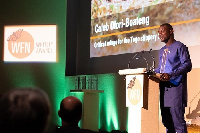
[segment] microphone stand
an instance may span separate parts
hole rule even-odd
[[[137,53],[129,60],[128,65],[128,69],[130,69],[130,63],[134,58],[138,59],[143,58],[145,60],[146,64],[146,72],[149,76],[149,77],[154,74],[155,64],[155,59],[151,53],[152,49],[151,48],[149,52],[152,59],[153,59],[153,63],[151,67],[149,69],[149,64],[147,60],[144,56],[136,56],[139,54]],[[144,49],[143,51],[140,52],[143,53],[144,53]]]
[[[137,53],[132,57],[131,60],[130,59],[128,64],[128,69],[130,69],[130,62],[135,58],[135,59],[140,59],[140,58],[143,58],[145,60],[146,63],[146,71],[150,70],[148,69],[148,62],[147,59],[144,56],[137,56],[138,55]],[[142,53],[143,53],[143,50]],[[137,56],[137,57],[136,56]]]
[[[146,64],[146,71],[148,74],[149,69],[149,65],[147,59],[143,56],[139,56],[138,59],[141,58],[143,58],[145,60]]]
[[[152,72],[154,72],[155,66],[155,59],[153,55],[151,54],[150,55],[153,60],[153,63],[151,69]],[[152,50],[151,48],[149,52],[150,54]]]
[[[128,69],[130,69],[130,63],[138,54],[137,52],[129,61],[128,65]]]
[[[147,73],[149,76],[149,77],[155,73],[154,70],[155,72],[155,59],[153,55],[151,53],[152,49],[151,48],[149,52],[150,54],[150,55],[153,60],[152,66],[150,68],[147,72]]]

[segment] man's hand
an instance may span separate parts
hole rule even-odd
[[[163,81],[169,81],[170,79],[170,75],[167,73],[162,73],[160,77],[160,80]]]

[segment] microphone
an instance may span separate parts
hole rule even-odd
[[[146,64],[146,72],[150,75],[154,72],[155,66],[155,59],[153,55],[151,54],[152,48],[151,48],[149,52],[150,55],[153,60],[153,63],[151,67],[149,69],[149,64],[147,60],[144,56],[138,55],[138,53],[137,53],[129,60],[128,67],[130,70],[130,65],[131,59],[132,61],[135,57],[136,60],[139,59],[143,58],[145,60]],[[143,53],[144,53],[144,49],[143,51],[140,52]]]
[[[153,59],[152,68],[151,66],[150,71],[154,72],[155,68],[155,59],[153,55],[151,54],[152,48],[151,48],[149,52],[152,59]]]
[[[136,59],[140,59],[143,58],[145,60],[146,64],[146,72],[150,71],[149,70],[148,66],[149,66],[147,59],[143,56],[137,56]],[[142,53],[144,52],[143,50]]]
[[[155,65],[155,59],[153,55],[151,54],[152,48],[149,50],[149,53],[151,57],[153,60],[152,66],[149,68],[149,64],[147,60],[147,59],[142,56],[142,57],[146,62],[146,66],[147,64],[146,68],[146,72],[149,76],[153,74],[154,73]],[[143,51],[140,52],[144,53],[144,49]]]
[[[128,65],[128,69],[130,69],[130,64],[131,60],[133,60],[138,54],[137,52],[129,61]]]
[[[137,60],[143,58],[145,60],[146,64],[146,71],[148,71],[148,62],[146,58],[143,56],[137,54],[139,53],[136,53],[131,59],[130,61],[129,59],[128,68],[129,70],[130,68],[130,64],[131,60],[136,59]],[[140,52],[143,53],[144,53],[144,49],[143,51]]]

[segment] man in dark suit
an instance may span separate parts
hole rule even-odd
[[[82,113],[82,105],[81,101],[77,98],[73,96],[68,96],[61,101],[60,106],[60,110],[58,112],[59,117],[62,119],[62,126],[58,129],[58,133],[97,133],[97,132],[87,129],[82,129],[78,127],[78,124],[81,119]]]
[[[192,65],[188,49],[184,44],[179,41],[174,40],[174,33],[173,28],[170,24],[166,23],[160,26],[158,31],[160,40],[165,43],[165,47],[164,45],[160,50],[159,55],[159,67],[154,71],[157,73],[161,73],[160,80],[160,106],[161,110],[162,120],[163,123],[166,128],[166,132],[169,133],[187,133],[187,129],[185,120],[184,118],[185,108],[187,105],[187,73],[192,70]]]

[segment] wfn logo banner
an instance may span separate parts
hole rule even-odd
[[[11,26],[4,26],[4,61],[9,62],[56,62],[56,25],[15,25]]]

